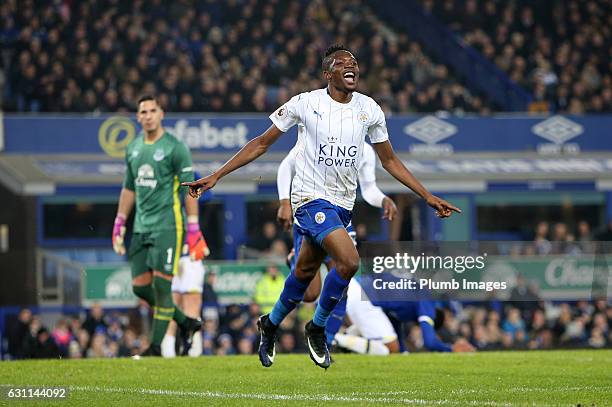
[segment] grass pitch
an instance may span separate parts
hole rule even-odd
[[[469,354],[417,354],[382,357],[336,354],[334,364],[326,371],[315,366],[306,355],[277,355],[275,365],[268,369],[261,367],[256,356],[243,356],[164,359],[159,358],[123,359],[21,361],[0,363],[0,382],[4,395],[8,386],[68,386],[68,400],[53,402],[42,400],[28,401],[27,405],[120,405],[124,406],[151,405],[220,405],[224,406],[235,405],[375,405],[392,404],[497,406],[516,405],[553,405],[612,406],[612,350],[596,351],[496,352]],[[3,398],[0,405],[23,404]]]

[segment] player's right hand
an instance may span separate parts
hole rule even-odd
[[[459,338],[452,346],[452,351],[455,352],[475,352],[476,350],[466,339],[462,338]]]
[[[199,198],[203,192],[212,188],[217,184],[218,178],[213,174],[210,175],[192,182],[182,182],[180,186],[185,186],[189,187],[189,193],[191,197],[195,198]]]
[[[284,199],[280,201],[280,205],[277,214],[277,220],[282,226],[284,230],[289,231],[291,227],[293,218],[292,213],[292,209],[288,199]]]
[[[451,216],[453,211],[459,213],[463,212],[459,208],[440,198],[431,194],[426,201],[429,206],[436,210],[436,215],[441,218],[445,218]]]
[[[125,244],[124,239],[125,241],[126,225],[126,219],[124,215],[118,214],[115,219],[113,228],[112,237],[112,241],[113,249],[117,254],[122,256],[126,254]]]

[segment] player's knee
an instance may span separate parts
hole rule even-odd
[[[358,270],[359,266],[359,257],[355,256],[351,256],[344,259],[336,260],[336,270],[343,278],[348,279],[352,278]]]
[[[310,287],[305,293],[302,301],[306,303],[310,303],[315,302],[319,294],[318,292],[314,292],[314,290],[310,290]]]
[[[298,280],[303,281],[309,281],[313,279],[317,272],[319,268],[314,266],[308,265],[298,265],[295,269],[295,275]]]
[[[152,275],[149,271],[145,273],[141,274],[132,278],[132,286],[147,286],[152,284]]]

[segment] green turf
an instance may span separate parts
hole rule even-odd
[[[68,401],[57,402],[53,405],[222,405],[333,405],[340,404],[371,405],[394,404],[447,405],[553,405],[612,406],[612,350],[592,351],[506,352],[467,354],[417,354],[386,357],[372,357],[357,355],[335,355],[336,361],[327,372],[315,366],[306,355],[278,355],[274,366],[267,369],[261,367],[256,356],[184,358],[169,360],[154,358],[137,360],[123,359],[22,361],[0,363],[0,384],[70,386]],[[28,401],[27,405],[43,405],[49,402]],[[4,398],[0,405],[8,403]]]

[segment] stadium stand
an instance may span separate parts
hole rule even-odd
[[[423,7],[461,36],[466,43],[474,47],[509,75],[511,80],[531,90],[533,98],[528,110],[535,112],[558,112],[575,114],[612,112],[612,63],[609,56],[612,51],[612,31],[611,27],[612,5],[606,1],[560,1],[542,2],[520,1],[500,2],[492,0],[446,0],[440,1],[422,0]]]
[[[358,54],[362,77],[359,89],[375,97],[387,114],[439,112],[488,114],[501,109],[481,94],[467,88],[449,65],[441,64],[407,34],[381,20],[366,0],[333,1],[231,0],[221,2],[176,0],[169,7],[163,0],[133,1],[5,0],[0,5],[0,82],[4,112],[35,112],[88,113],[133,111],[140,92],[157,93],[168,112],[269,112],[292,95],[324,85],[320,75],[320,55],[331,41],[343,42]],[[611,40],[612,6],[606,1],[500,2],[493,0],[421,0],[423,7],[506,73],[512,81],[532,91],[531,112],[555,112],[576,114],[612,112]],[[448,311],[440,336],[448,343],[463,336],[480,350],[511,349],[546,349],[556,347],[612,347],[612,306],[604,300],[569,302],[540,300],[537,288],[518,284],[508,302],[490,301],[483,305],[465,304]],[[81,357],[123,357],[138,354],[148,347],[149,310],[142,306],[131,312],[104,309],[94,306],[86,313],[47,317],[24,308],[6,317],[8,358]],[[211,284],[204,289],[203,355],[252,354],[257,345],[256,321],[261,312],[258,304],[219,305]],[[593,240],[612,241],[612,223],[599,234],[601,226],[577,219],[574,224],[540,222],[531,236],[520,235],[525,241],[508,249],[512,255],[588,254]],[[258,213],[261,229],[255,227],[248,245],[266,260],[285,261],[287,236],[277,231],[265,232],[264,222],[274,220],[274,214],[267,217]],[[312,316],[313,306],[306,304],[286,319],[281,328],[279,351],[303,352],[302,327]],[[122,262],[109,248],[57,249],[56,254],[82,264]],[[405,336],[410,352],[424,350],[418,325],[406,325]]]
[[[436,111],[488,113],[492,109],[482,97],[467,90],[446,66],[435,62],[424,53],[420,45],[382,22],[364,1],[299,2],[255,1],[202,2],[191,8],[193,1],[176,1],[167,11],[162,1],[124,3],[117,1],[52,2],[8,1],[0,5],[0,40],[3,50],[2,66],[6,76],[3,107],[8,111],[33,112],[89,112],[133,110],[135,99],[140,92],[159,93],[166,110],[186,112],[267,112],[302,91],[323,86],[320,70],[320,56],[331,40],[343,42],[358,54],[363,79],[360,89],[376,98],[387,113],[432,112]]]

